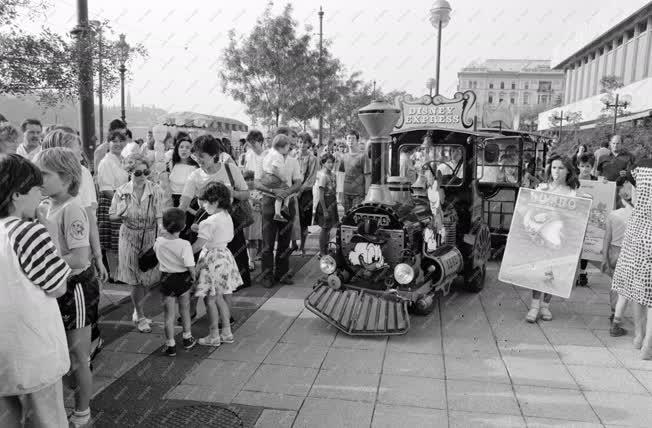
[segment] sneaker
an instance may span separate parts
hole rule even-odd
[[[91,415],[90,408],[85,412],[80,412],[75,410],[69,417],[69,422],[72,427],[77,428],[86,426],[90,423]]]
[[[191,337],[186,339],[185,337],[183,340],[183,345],[184,349],[189,350],[191,349],[195,346],[197,342],[195,338],[191,336]]]
[[[534,323],[536,322],[539,315],[539,307],[531,307],[526,317],[526,321],[530,323]]]
[[[286,218],[279,214],[275,214],[273,218],[273,220],[281,222],[283,222],[287,223],[289,221]]]
[[[133,321],[136,325],[137,324],[139,320],[137,314],[137,313],[134,309],[134,311],[132,314],[132,323]],[[152,322],[152,320],[148,318],[144,317],[143,319],[145,319],[150,325]]]
[[[545,321],[550,321],[554,318],[553,317],[549,309],[548,305],[541,305],[540,311],[541,319]]]
[[[221,342],[229,344],[234,343],[234,335],[232,334],[226,335],[222,335],[221,333],[220,338]]]
[[[220,337],[212,338],[210,335],[205,337],[198,339],[197,343],[204,346],[208,346],[219,347],[221,343],[220,341]]]
[[[176,356],[176,345],[174,346],[166,346],[165,353],[168,356]]]
[[[611,337],[616,337],[625,336],[627,333],[626,329],[625,329],[618,323],[612,323],[611,327],[609,332]]]
[[[146,318],[141,318],[137,323],[137,328],[139,332],[144,333],[150,333],[152,330],[150,324],[151,321]]]

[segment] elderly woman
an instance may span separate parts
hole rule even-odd
[[[141,332],[151,332],[151,320],[145,317],[143,305],[148,288],[158,281],[160,276],[160,271],[155,268],[144,272],[139,269],[138,262],[139,254],[153,246],[168,198],[161,187],[147,179],[150,174],[150,162],[141,154],[134,154],[129,157],[132,162],[128,171],[132,180],[118,188],[113,196],[109,214],[111,220],[122,220],[119,236],[118,265],[116,279],[133,286],[131,297],[135,308],[137,328]]]
[[[0,119],[0,153],[15,153],[19,143],[18,140],[18,134],[17,129],[8,122],[4,121]]]
[[[99,193],[97,213],[97,219],[101,249],[105,254],[112,283],[118,267],[118,252],[120,228],[120,220],[112,221],[109,217],[109,211],[115,190],[129,181],[129,175],[125,170],[120,156],[127,139],[123,132],[119,130],[110,131],[108,139],[109,151],[104,155],[97,168],[96,177]]]

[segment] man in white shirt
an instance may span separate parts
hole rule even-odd
[[[23,133],[23,142],[17,148],[16,153],[26,158],[31,161],[41,150],[42,129],[42,125],[40,121],[36,119],[26,119],[21,125],[21,129]]]
[[[283,164],[280,172],[290,188],[286,190],[278,189],[269,189],[261,183],[262,169],[255,171],[255,188],[265,193],[262,200],[263,245],[262,254],[262,266],[263,284],[264,288],[270,288],[277,282],[284,284],[293,284],[292,280],[287,276],[289,269],[289,245],[292,237],[293,221],[279,222],[274,220],[275,208],[275,198],[268,195],[273,194],[285,199],[299,191],[303,180],[300,165],[297,159],[285,155]],[[287,204],[291,220],[296,214],[296,205],[292,202]],[[274,249],[276,243],[276,259],[274,264]]]
[[[245,153],[244,170],[254,171],[254,176],[262,176],[262,163],[267,151],[263,149],[264,139],[263,134],[257,130],[252,130],[247,134],[246,140],[250,147],[250,149]]]

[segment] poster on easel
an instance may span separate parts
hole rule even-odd
[[[583,259],[594,261],[601,262],[603,258],[602,252],[603,242],[606,230],[606,221],[609,214],[614,208],[615,204],[616,186],[616,182],[602,181],[580,180],[580,187],[577,193],[584,194],[589,194],[592,198],[593,203],[590,214],[581,257]]]
[[[566,298],[569,297],[574,283],[592,203],[591,199],[578,197],[564,196],[525,188],[521,188],[515,207],[498,278],[500,281]]]

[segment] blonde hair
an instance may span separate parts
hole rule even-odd
[[[37,166],[46,168],[58,174],[61,179],[69,181],[68,192],[71,196],[77,196],[80,188],[82,171],[80,162],[74,152],[68,148],[58,147],[44,149],[36,155],[34,162]]]
[[[49,132],[44,138],[42,142],[42,149],[47,149],[51,148],[60,147],[72,149],[77,146],[81,146],[81,142],[80,138],[76,135],[59,129],[56,129]]]

